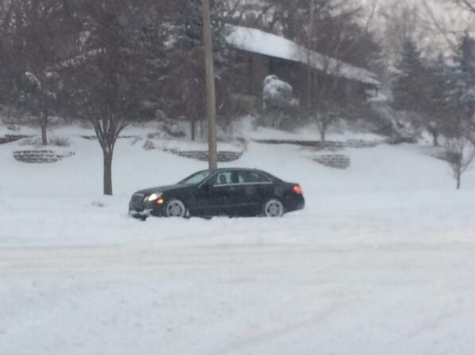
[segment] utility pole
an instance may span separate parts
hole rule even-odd
[[[308,101],[307,104],[311,112],[312,104],[312,100],[314,100],[314,85],[315,85],[313,69],[310,64],[312,57],[313,51],[315,50],[314,45],[314,17],[315,7],[314,0],[310,0],[310,14],[308,35],[307,54],[307,76],[308,80],[307,85],[308,85],[307,92],[308,97],[307,98]]]
[[[209,169],[213,171],[217,170],[217,152],[216,129],[216,98],[214,74],[214,67],[213,50],[211,26],[211,20],[209,0],[202,0],[203,16],[203,34],[206,74],[206,112],[208,123],[208,155]]]

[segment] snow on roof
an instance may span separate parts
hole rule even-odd
[[[230,32],[227,38],[227,42],[231,45],[239,49],[272,57],[284,59],[310,65],[316,69],[332,75],[369,84],[380,86],[381,84],[374,73],[361,68],[356,67],[338,60],[307,49],[288,39],[256,29],[239,26],[229,25]]]

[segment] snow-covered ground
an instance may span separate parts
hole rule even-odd
[[[278,219],[250,218],[241,219],[183,220],[151,219],[142,224],[126,215],[129,196],[137,189],[176,182],[207,164],[155,150],[145,151],[131,139],[119,140],[114,163],[114,198],[101,196],[102,156],[98,143],[71,136],[71,148],[77,155],[52,165],[28,165],[13,160],[12,151],[25,148],[18,142],[0,146],[0,355],[7,355],[254,354],[441,354],[474,355],[475,341],[471,332],[475,325],[475,172],[464,175],[463,190],[457,192],[447,164],[423,154],[419,147],[382,145],[369,149],[349,149],[344,153],[351,158],[351,167],[345,171],[330,169],[312,162],[296,146],[251,144],[242,159],[230,165],[261,168],[285,179],[301,183],[308,204],[305,210]]]

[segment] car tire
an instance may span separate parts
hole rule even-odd
[[[165,205],[164,212],[164,216],[167,217],[184,218],[188,216],[188,211],[186,207],[182,201],[178,199],[172,199]]]
[[[270,217],[274,218],[279,217],[283,217],[285,211],[283,203],[280,200],[276,199],[269,199],[263,206],[263,215],[266,217]]]

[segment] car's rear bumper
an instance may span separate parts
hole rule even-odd
[[[286,208],[287,212],[291,212],[301,210],[305,208],[305,201],[302,196],[302,198],[298,199],[293,199],[286,201]]]

